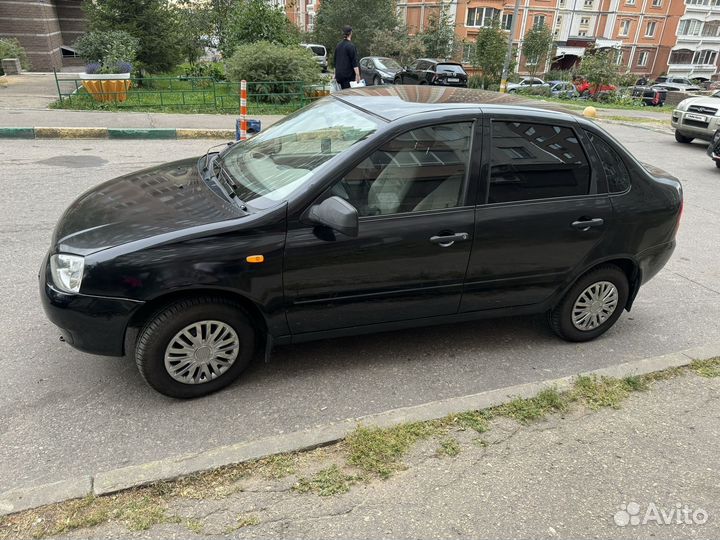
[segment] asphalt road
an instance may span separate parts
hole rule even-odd
[[[59,332],[45,319],[38,299],[37,272],[54,225],[64,209],[85,189],[119,174],[170,159],[198,154],[214,142],[196,141],[0,141],[0,176],[4,189],[0,204],[0,242],[2,246],[0,358],[0,490],[39,484],[181,454],[432,400],[554,377],[720,341],[720,209],[720,172],[704,154],[704,144],[679,145],[669,135],[611,124],[608,129],[642,159],[666,169],[683,179],[686,197],[685,212],[679,234],[679,246],[667,267],[641,291],[631,314],[624,314],[614,329],[600,339],[586,344],[569,344],[556,339],[547,328],[543,317],[514,318],[326,341],[279,348],[270,364],[257,363],[236,384],[218,394],[190,402],[167,399],[144,385],[131,360],[84,355],[58,340]]]

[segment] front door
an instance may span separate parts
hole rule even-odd
[[[359,233],[357,237],[349,237],[324,227],[291,220],[288,229],[285,257],[284,282],[288,320],[292,334],[297,334],[452,314],[458,312],[472,241],[475,212],[474,206],[468,203],[468,167],[473,139],[474,122],[467,121],[417,128],[386,141],[324,193],[316,203],[331,195],[341,196],[357,208],[359,215]]]
[[[497,116],[487,123],[491,136],[486,148],[490,162],[488,200],[477,208],[474,244],[461,308],[462,312],[542,303],[557,292],[577,271],[591,255],[612,225],[612,206],[600,180],[598,164],[591,151],[584,148],[573,123],[552,122]]]

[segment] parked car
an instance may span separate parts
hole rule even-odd
[[[720,168],[720,128],[714,134],[710,141],[706,151],[707,153],[715,163],[716,167]]]
[[[720,90],[709,96],[701,96],[685,99],[678,104],[671,116],[671,124],[675,131],[675,140],[681,143],[689,143],[696,138],[710,140],[720,126],[720,117],[717,113],[720,109]]]
[[[413,65],[405,68],[396,73],[394,81],[395,84],[410,84],[467,87],[467,74],[461,64],[449,61],[430,59],[418,59]]]
[[[66,342],[83,351],[108,356],[133,355],[142,376],[156,391],[185,399],[218,390],[238,377],[258,349],[268,355],[274,345],[498,316],[547,313],[551,328],[565,340],[583,342],[604,334],[631,307],[639,289],[661,269],[672,254],[683,201],[681,183],[666,172],[640,162],[595,123],[545,104],[490,92],[465,89],[387,86],[352,89],[322,99],[249,139],[213,153],[156,166],[100,184],[81,195],[60,218],[39,275],[42,302],[48,318],[60,328]]]
[[[533,77],[525,77],[517,83],[507,83],[507,93],[514,93],[519,90],[522,90],[535,87],[550,87],[550,83],[548,83],[539,78]]]
[[[603,95],[617,91],[617,86],[606,84],[595,85],[586,80],[583,80],[576,84],[576,88],[580,95],[584,97],[599,97]]]
[[[397,73],[402,70],[402,66],[396,61],[391,58],[373,56],[375,57],[365,57],[360,60],[359,65],[361,78],[365,80],[367,85],[371,85],[392,84]]]
[[[630,88],[630,93],[632,97],[641,98],[643,102],[646,106],[662,106],[665,102],[667,95],[667,88],[656,86],[635,86]]]
[[[666,88],[668,91],[695,92],[703,90],[700,87],[692,83],[689,79],[682,77],[662,76],[657,78],[653,86],[658,86]]]
[[[323,72],[327,72],[328,68],[328,59],[326,47],[320,44],[306,44],[304,43],[300,45],[311,51],[315,59],[321,67]]]
[[[550,88],[550,92],[553,97],[575,98],[579,96],[578,92],[574,85],[570,82],[566,81],[549,81]]]

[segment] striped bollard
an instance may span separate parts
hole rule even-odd
[[[240,109],[241,117],[240,138],[241,142],[247,140],[247,81],[242,79],[241,84]]]

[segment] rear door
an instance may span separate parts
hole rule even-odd
[[[486,123],[484,155],[488,157],[483,168],[481,191],[485,193],[477,207],[474,243],[461,308],[462,312],[536,304],[549,299],[594,256],[614,217],[599,161],[573,120],[551,120],[530,114],[518,115],[497,113],[488,116]]]

